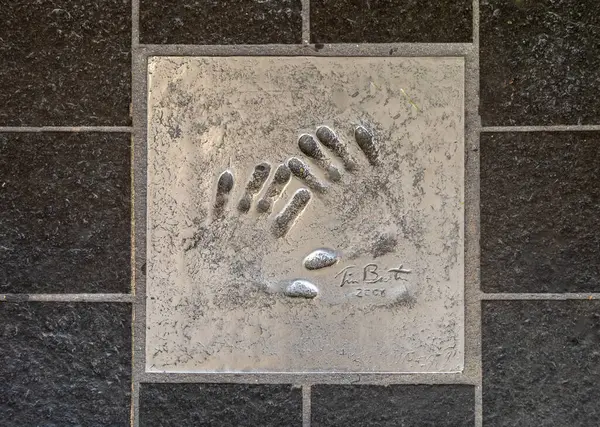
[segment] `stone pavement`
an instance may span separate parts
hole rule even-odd
[[[207,1],[185,0],[3,0],[0,4],[0,352],[0,425],[5,426],[486,426],[598,426],[600,416],[600,146],[600,5],[597,1],[531,0],[271,0]],[[250,171],[258,155],[272,155],[272,169],[297,147],[297,132],[313,135],[340,172],[345,166],[317,135],[316,126],[327,125],[350,141],[349,123],[381,137],[381,160],[399,159],[392,186],[381,185],[375,172],[358,187],[381,191],[381,203],[371,211],[386,227],[371,229],[368,254],[343,248],[339,267],[353,256],[365,262],[362,279],[374,285],[380,281],[366,256],[401,254],[414,263],[394,267],[413,274],[399,294],[404,276],[391,275],[389,285],[357,289],[353,282],[342,282],[354,297],[348,304],[337,278],[316,272],[311,298],[293,299],[273,281],[252,304],[244,305],[247,293],[222,295],[224,280],[205,293],[196,292],[207,271],[221,272],[224,265],[193,231],[202,229],[195,221],[209,197],[176,199],[191,233],[184,243],[201,254],[186,258],[160,251],[170,234],[146,230],[148,223],[169,224],[147,207],[153,193],[151,170],[173,171],[175,190],[200,181],[186,165],[206,160],[214,183],[224,169]],[[189,70],[173,69],[163,86],[153,89],[148,64],[171,57],[214,58],[257,57],[257,64],[237,71],[241,83],[264,85],[238,99],[243,108],[230,108],[216,68],[212,98],[193,92],[207,75],[184,81]],[[363,79],[348,66],[341,72],[307,74],[306,85],[272,98],[260,97],[286,84],[301,84],[281,71],[276,74],[254,73],[267,56],[284,68],[284,57],[362,59],[386,58],[403,73],[390,77],[414,86],[377,84],[385,74],[375,66]],[[315,81],[330,81],[332,103],[298,109],[295,126],[276,121],[247,133],[256,137],[244,145],[238,125],[251,116],[250,102],[276,101],[282,106],[306,105]],[[262,278],[303,271],[284,259],[286,244],[298,241],[298,228],[325,199],[315,191],[303,217],[293,216],[280,240],[267,239],[277,256],[259,272]],[[169,150],[178,142],[177,125],[160,127],[169,110],[150,109],[173,93],[184,106],[172,121],[189,127],[185,156],[156,167],[150,150],[159,138]],[[433,91],[426,74],[401,67],[405,60],[464,63],[459,84]],[[174,333],[166,337],[156,333],[173,315],[158,323],[150,311],[178,312],[188,294],[213,301],[185,312],[185,322],[168,324]],[[430,239],[418,240],[427,223],[410,220],[440,212],[442,199],[451,218],[462,218],[452,235],[451,219],[430,230]],[[305,325],[319,340],[291,340],[291,319],[303,312],[318,319]],[[226,256],[253,280],[256,253],[242,246]],[[326,228],[307,237],[312,245],[320,235],[351,242],[355,234]],[[463,179],[454,188],[443,177],[460,155]],[[434,127],[420,125],[426,116],[448,121],[456,113],[455,124],[432,134]],[[200,151],[203,129],[224,131],[208,151]],[[357,145],[351,153],[366,167],[380,160]],[[256,147],[241,157],[247,165],[220,156],[237,147]],[[352,327],[338,329],[318,320],[321,315],[332,321],[346,315]],[[294,133],[289,148],[271,141],[282,129]],[[401,150],[431,142],[430,157]],[[444,321],[426,323],[426,314],[437,315],[436,306],[449,311]],[[450,251],[460,255],[451,263],[426,259]],[[377,318],[393,332],[366,333]],[[309,311],[325,303],[345,308],[343,312]],[[424,359],[402,359],[413,342]],[[269,332],[248,327],[272,326],[281,341],[269,341]],[[455,347],[446,355],[455,365],[437,358],[448,341]],[[435,178],[444,182],[435,198],[427,199]],[[452,88],[460,95],[461,107],[449,108]],[[202,116],[202,107],[221,104],[217,113]],[[165,299],[147,303],[157,285]],[[223,205],[228,219],[238,201]],[[393,322],[411,320],[418,319],[404,330]],[[413,200],[432,200],[431,208],[413,204]],[[257,300],[261,300],[260,316],[251,317]],[[451,187],[464,198],[445,198]],[[435,150],[457,142],[458,151]],[[362,326],[356,313],[373,316]],[[335,218],[327,211],[328,227],[336,228]],[[391,306],[368,305],[378,298]],[[149,353],[164,365],[151,366]],[[433,169],[438,153],[443,169]],[[405,172],[416,184],[402,183]]]

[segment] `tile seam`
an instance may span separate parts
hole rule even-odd
[[[312,405],[311,398],[311,384],[306,384],[302,386],[302,423],[303,427],[311,427],[311,403]]]
[[[394,384],[407,385],[425,385],[448,384],[475,385],[479,379],[458,373],[385,373],[378,374],[372,373],[308,373],[304,372],[274,373],[240,373],[192,372],[141,372],[138,378],[140,383],[190,383],[201,382],[205,383],[270,384],[359,384],[390,385]]]
[[[473,332],[472,351],[471,357],[474,371],[473,375],[478,378],[474,388],[474,427],[483,427],[482,353],[482,344],[480,276],[480,197],[479,193],[480,187],[480,164],[479,151],[481,129],[481,119],[479,114],[480,96],[480,60],[479,56],[480,42],[480,17],[479,0],[472,0],[473,50],[471,60],[471,69],[468,77],[469,95],[471,100],[468,111],[471,115],[472,149],[468,154],[471,159],[470,168],[472,181],[469,185],[473,193],[470,206],[473,210],[472,215],[474,232],[470,239],[469,244],[472,249],[472,275],[471,302],[470,306],[472,315],[465,327]]]
[[[497,132],[545,132],[568,131],[600,131],[600,125],[547,125],[543,126],[492,126],[482,127],[481,131],[486,133]]]
[[[131,343],[132,347],[131,372],[131,385],[132,389],[131,402],[131,418],[130,423],[131,427],[139,425],[139,383],[137,382],[136,371],[137,367],[136,360],[138,357],[136,349],[136,340],[139,330],[139,311],[138,306],[140,297],[138,294],[136,286],[137,280],[137,261],[136,263],[138,235],[136,227],[136,220],[138,205],[136,202],[136,194],[138,189],[136,185],[136,178],[138,174],[139,162],[135,161],[138,157],[138,140],[135,133],[135,127],[137,124],[135,115],[138,108],[138,101],[136,94],[138,76],[136,72],[136,66],[139,62],[137,57],[138,53],[139,39],[139,22],[140,0],[131,0],[131,94],[130,92],[131,106],[130,112],[132,127],[131,154],[132,158],[131,165],[131,231],[132,235],[131,254],[131,276],[132,280],[131,287],[133,298],[131,331],[132,335]]]
[[[131,242],[130,265],[130,274],[131,280],[130,287],[130,291],[133,297],[133,302],[135,302],[136,294],[136,287],[135,289],[136,278],[135,247],[136,243],[135,222],[135,170],[134,165],[135,161],[134,154],[134,138],[132,133],[130,140],[130,228]],[[137,418],[137,409],[139,406],[139,386],[136,385],[134,379],[135,353],[135,326],[136,312],[135,305],[132,303],[131,314],[131,323],[130,327],[131,335],[131,392],[130,415],[130,426],[134,425]],[[133,99],[133,91],[130,98]]]
[[[133,304],[133,361],[132,370],[133,392],[132,398],[133,412],[133,427],[139,426],[140,396],[140,380],[145,370],[145,277],[142,273],[146,255],[145,246],[145,237],[146,215],[145,209],[146,201],[146,106],[145,102],[147,80],[146,67],[146,56],[143,50],[135,46],[132,50],[132,79],[133,167],[133,216],[134,242],[132,246],[133,256],[134,297]]]
[[[481,293],[481,300],[487,301],[492,300],[570,300],[596,300],[600,299],[600,293],[596,292],[584,293],[586,292],[579,292],[575,293]]]
[[[301,31],[302,33],[301,38],[303,44],[310,44],[310,0],[301,0],[302,8],[301,14],[302,18],[302,27]]]
[[[33,132],[93,132],[116,133],[132,133],[132,127],[126,126],[42,126],[38,127],[28,126],[0,126],[0,132],[4,133]]]
[[[80,293],[78,294],[0,294],[0,302],[73,302],[106,302],[127,303],[131,303],[135,300],[132,294],[98,294]]]
[[[132,331],[131,340],[131,392],[130,415],[130,426],[139,425],[139,394],[140,385],[136,381],[135,376],[135,341],[134,343],[135,335],[134,336],[135,328],[135,317],[136,311],[135,304],[132,304],[132,314],[131,333]]]
[[[309,44],[257,45],[162,45],[140,44],[138,48],[147,56],[278,56],[381,56],[388,57],[411,56],[465,56],[473,51],[473,45],[469,43],[385,43],[377,44],[361,43],[359,44],[325,44],[319,48]]]
[[[131,0],[132,13],[131,20],[131,27],[132,29],[131,36],[132,54],[134,49],[139,46],[139,20],[140,4],[140,0]]]

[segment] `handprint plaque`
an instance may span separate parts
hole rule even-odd
[[[461,58],[154,57],[149,60],[148,135],[146,370],[160,372],[455,372],[463,369],[464,326],[463,278],[464,64]]]

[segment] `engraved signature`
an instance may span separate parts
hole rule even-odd
[[[403,268],[403,264],[397,268],[381,269],[379,265],[375,263],[370,263],[365,265],[362,269],[355,265],[348,266],[339,271],[335,276],[335,278],[341,277],[340,288],[347,284],[352,285],[363,283],[371,284],[387,282],[394,280],[406,280],[401,276],[404,274],[410,274],[411,270]]]

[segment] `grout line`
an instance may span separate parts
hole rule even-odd
[[[131,20],[131,26],[132,30],[131,39],[132,51],[139,46],[139,18],[140,6],[139,4],[140,0],[131,0],[132,11]]]
[[[133,427],[139,427],[139,390],[145,370],[145,299],[146,215],[146,122],[147,59],[140,49],[134,49],[132,57],[132,89],[133,155],[133,219],[132,224],[135,236],[132,247],[133,251],[134,302],[133,307],[133,360],[132,373],[133,389],[138,395],[133,395]]]
[[[475,426],[479,427],[483,426],[483,395],[482,378],[479,384],[475,386]]]
[[[119,133],[128,133],[132,132],[132,127],[124,126],[50,126],[34,127],[30,126],[14,127],[7,126],[9,127],[0,127],[0,132],[96,132]]]
[[[595,293],[590,293],[481,293],[481,300],[600,300],[600,293]]]
[[[302,386],[302,423],[303,427],[311,427],[311,384],[306,384]]]
[[[366,44],[325,44],[317,49],[314,45],[302,44],[268,45],[148,45],[141,44],[139,48],[147,56],[278,56],[367,56],[374,57],[383,56],[387,57],[392,56],[463,56],[473,52],[473,45],[469,43],[392,43]]]
[[[302,40],[303,44],[310,44],[310,0],[302,0],[302,9],[301,13],[302,17]]]
[[[130,426],[139,426],[139,404],[140,398],[139,400],[140,390],[140,384],[135,382],[132,374],[132,393],[131,397],[130,420]]]
[[[139,164],[139,137],[136,133],[136,126],[139,126],[138,118],[135,114],[139,108],[139,100],[136,96],[140,76],[137,68],[138,60],[140,0],[131,0],[131,101],[130,114],[132,122],[131,161],[131,249],[131,289],[134,303],[132,307],[131,342],[132,349],[131,362],[131,384],[132,388],[131,403],[131,412],[130,427],[139,427],[139,397],[140,385],[137,381],[136,372],[139,356],[138,344],[139,336],[139,305],[140,295],[136,285],[137,281],[137,244],[139,235],[136,225],[136,218],[139,205],[135,200],[139,191],[139,170],[145,171],[144,167]]]
[[[464,352],[469,358],[469,371],[476,380],[474,391],[474,427],[483,427],[482,348],[482,317],[480,295],[480,255],[481,251],[480,242],[480,146],[481,119],[479,114],[480,98],[480,60],[479,56],[480,42],[480,15],[479,0],[472,0],[473,26],[473,52],[468,63],[466,96],[468,100],[467,107],[467,117],[469,133],[469,142],[467,154],[467,168],[468,174],[464,180],[469,191],[469,197],[465,199],[466,215],[466,224],[469,230],[465,235],[466,254],[465,261],[467,274],[465,282],[466,290],[465,306],[467,314],[465,324],[465,335],[468,345],[468,352]]]
[[[465,94],[466,115],[465,156],[465,185],[464,204],[465,208],[464,235],[465,248],[464,255],[464,285],[465,319],[464,323],[465,339],[465,374],[474,379],[475,391],[475,397],[481,383],[481,318],[480,287],[480,247],[479,243],[480,233],[480,212],[479,208],[480,196],[479,192],[480,186],[479,168],[480,164],[478,145],[479,141],[480,118],[478,112],[478,69],[477,54],[467,56],[465,79],[466,83]],[[477,414],[481,414],[481,407],[475,399],[475,408],[476,420],[480,418]],[[481,427],[480,421],[476,426]]]
[[[384,373],[379,374],[342,372],[338,373],[306,373],[300,372],[284,373],[227,373],[205,372],[146,372],[141,369],[138,378],[140,383],[237,383],[260,384],[296,384],[300,383],[321,384],[368,384],[375,385],[408,384],[412,385],[419,384],[429,385],[442,384],[453,384],[476,385],[479,380],[461,373]]]
[[[136,273],[135,250],[136,239],[135,226],[135,190],[134,181],[135,177],[134,158],[134,139],[132,134],[130,145],[130,187],[131,191],[130,198],[130,226],[131,242],[130,265],[130,273],[131,281],[130,286],[131,292],[135,302],[136,296]],[[133,370],[135,365],[135,325],[136,313],[135,304],[132,307],[132,319],[130,327],[131,335],[131,384],[132,390],[130,411],[131,415],[130,420],[130,426],[134,426],[139,415],[139,385],[134,382]]]
[[[134,300],[133,295],[127,294],[98,294],[83,293],[79,294],[0,294],[0,302],[19,302],[32,301],[55,302],[117,302],[130,303]]]
[[[492,126],[482,127],[481,131],[484,132],[542,132],[565,131],[600,131],[600,125],[549,125],[547,126]]]
[[[134,332],[135,326],[135,305],[132,305],[132,309],[131,313],[132,317],[131,326],[131,389],[130,416],[130,426],[135,426],[139,425],[138,419],[139,419],[139,392],[140,386],[138,382],[137,384],[134,377],[135,355],[135,344],[134,340],[135,336]]]

